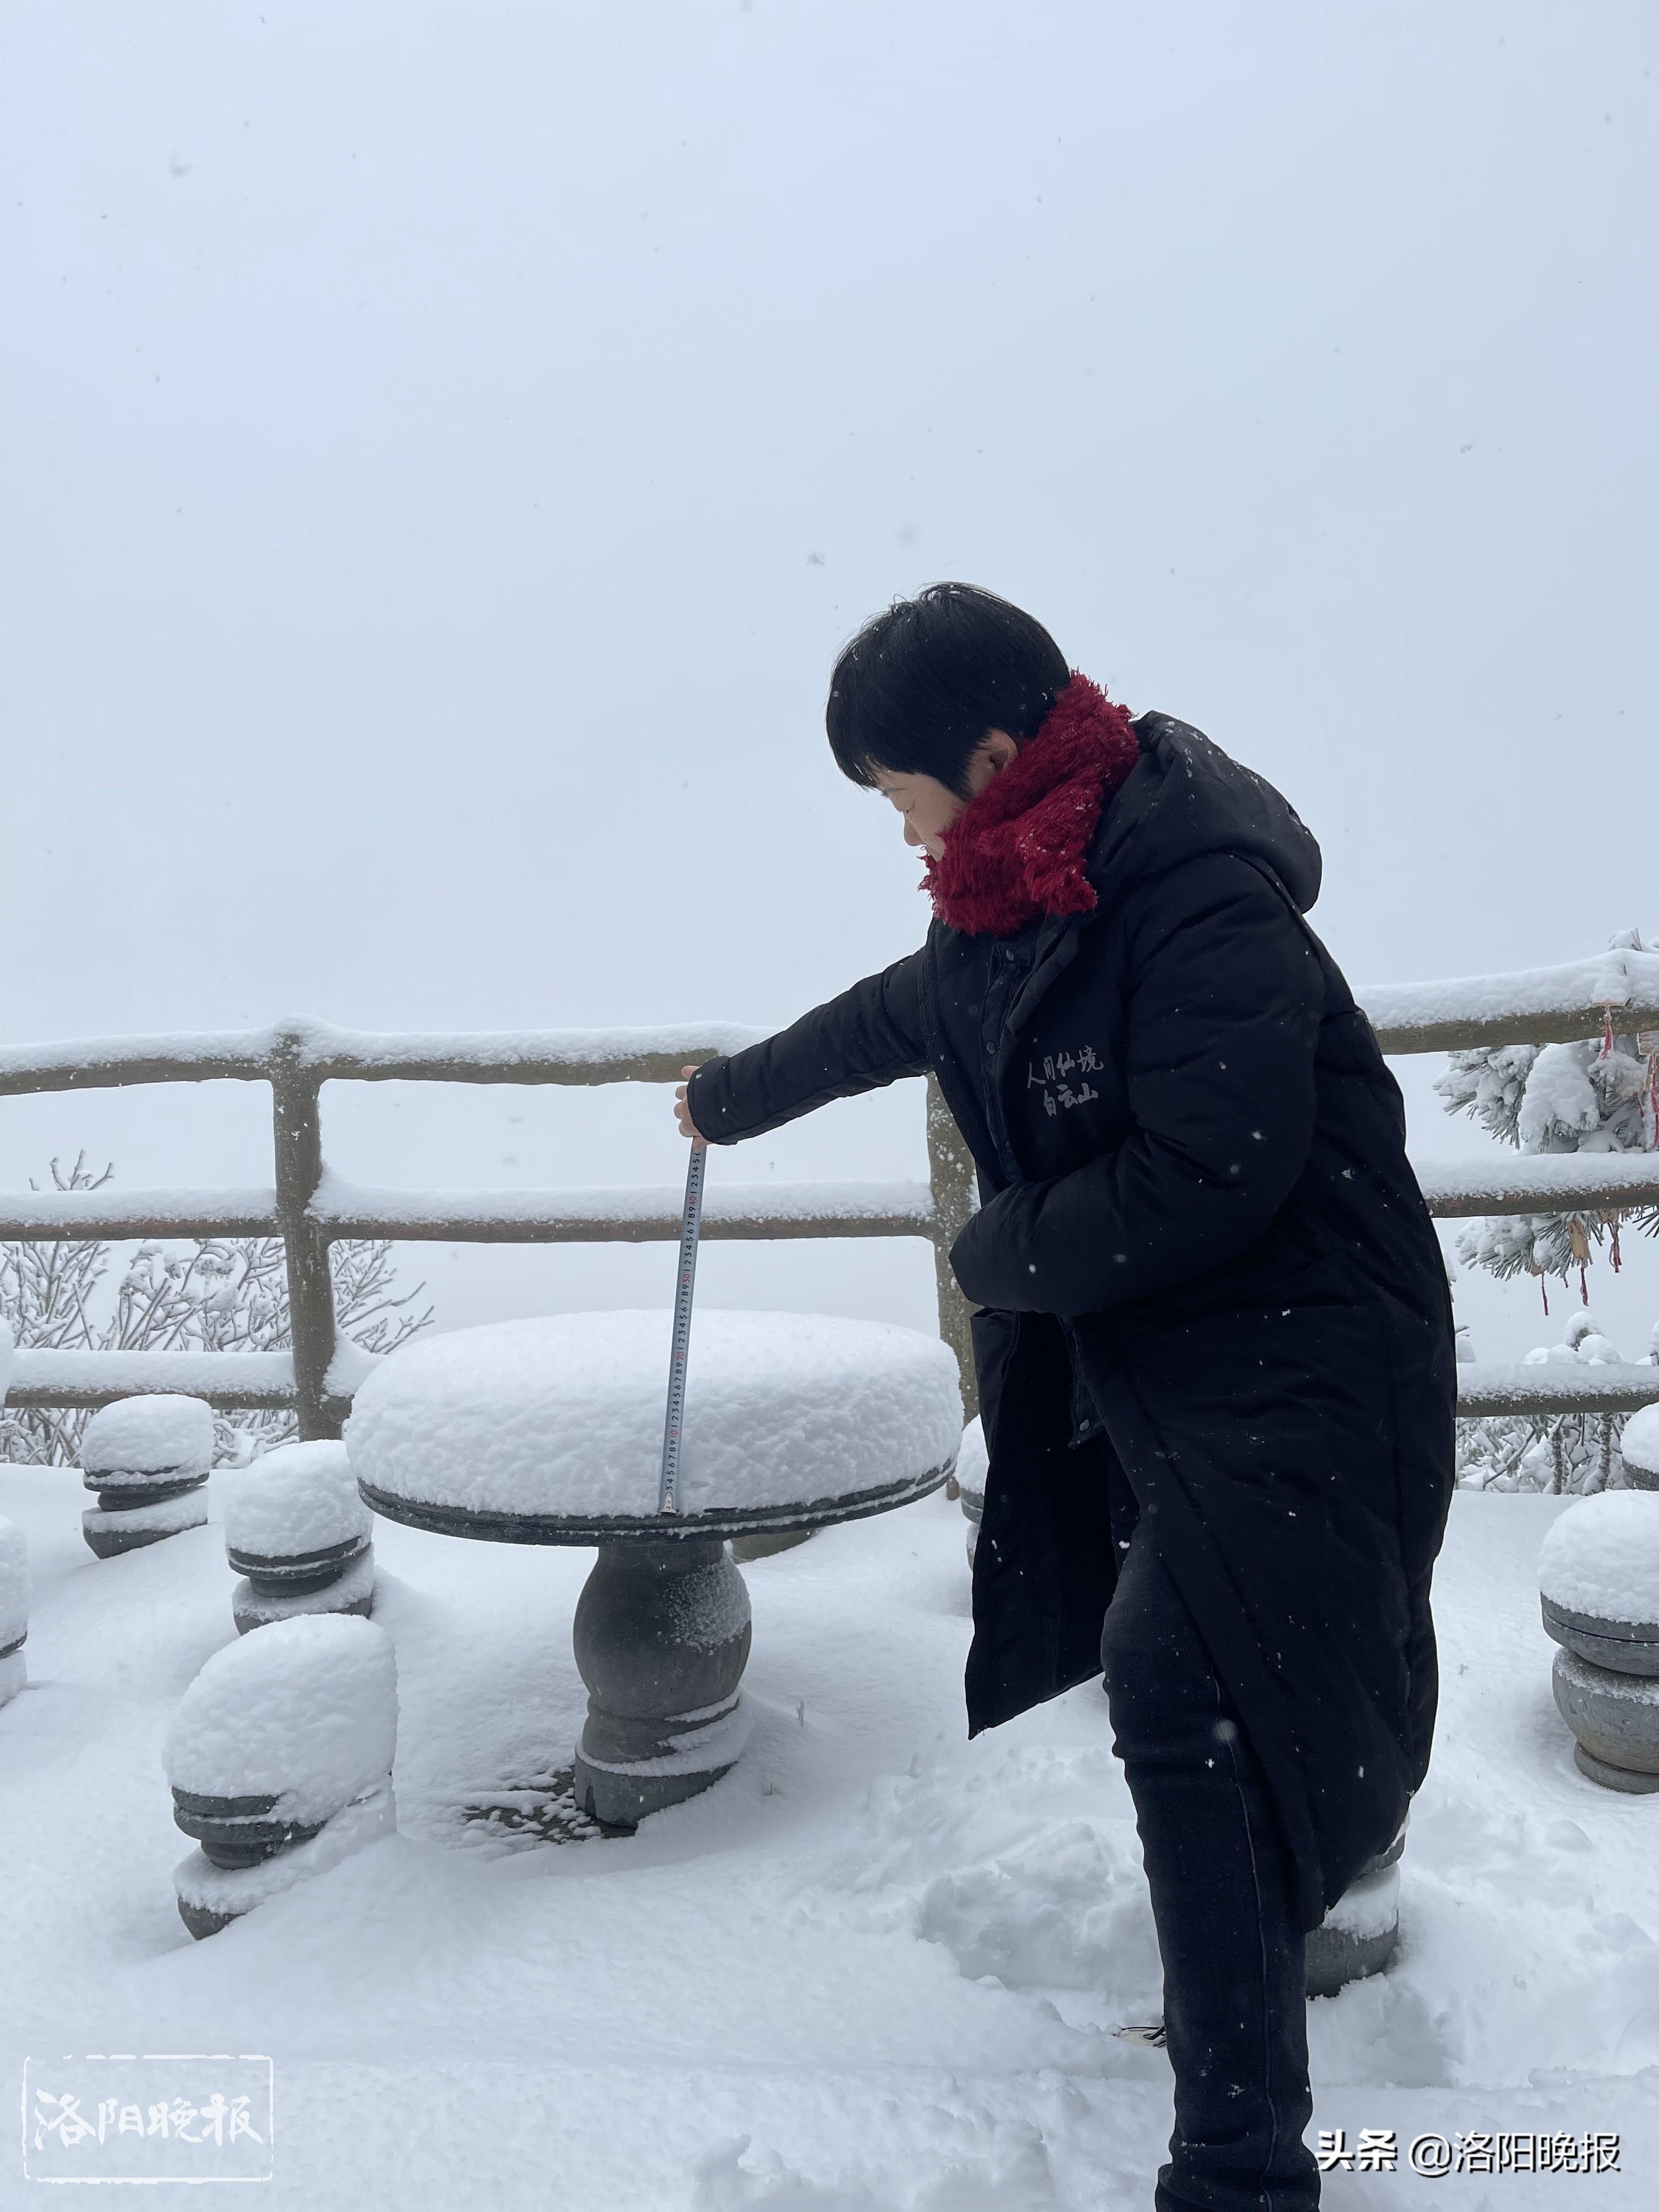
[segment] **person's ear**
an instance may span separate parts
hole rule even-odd
[[[997,773],[1006,768],[1018,755],[1018,745],[1010,733],[1000,728],[988,730],[982,745],[993,773]]]

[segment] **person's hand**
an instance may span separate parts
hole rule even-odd
[[[694,1151],[706,1149],[708,1141],[698,1133],[691,1119],[687,1101],[687,1085],[684,1082],[677,1090],[675,1095],[675,1110],[680,1133],[690,1139]],[[682,1074],[688,1079],[697,1072],[696,1065],[683,1066]]]

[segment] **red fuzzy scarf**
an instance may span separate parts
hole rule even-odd
[[[1109,700],[1100,687],[1076,671],[1016,758],[967,804],[945,836],[943,857],[927,861],[923,881],[939,919],[967,933],[1010,934],[1042,916],[1088,912],[1098,902],[1084,864],[1103,806],[1141,757],[1127,708]]]

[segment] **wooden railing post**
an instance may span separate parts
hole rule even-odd
[[[278,1037],[271,1063],[276,1215],[285,1249],[292,1349],[300,1437],[303,1441],[337,1437],[343,1424],[327,1398],[326,1379],[335,1351],[336,1328],[328,1238],[307,1212],[321,1182],[322,1164],[319,1078],[301,1063],[301,1037],[291,1031]]]
[[[940,1335],[954,1352],[958,1364],[965,1420],[977,1416],[978,1402],[969,1322],[972,1308],[956,1282],[949,1264],[949,1249],[975,1209],[975,1183],[971,1154],[945,1103],[935,1076],[930,1072],[926,1079],[926,1128],[931,1188],[936,1218],[933,1251]]]

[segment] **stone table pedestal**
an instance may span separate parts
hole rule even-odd
[[[738,1691],[750,1644],[750,1610],[744,1579],[722,1540],[654,1541],[603,1545],[579,1601],[572,1631],[576,1664],[589,1693],[588,1715],[575,1756],[574,1793],[579,1808],[605,1825],[628,1826],[717,1779],[734,1761],[744,1734]]]
[[[494,1512],[404,1498],[359,1476],[362,1498],[378,1515],[434,1533],[495,1541],[597,1547],[595,1562],[579,1598],[573,1625],[573,1652],[588,1696],[588,1715],[574,1758],[577,1807],[605,1826],[624,1828],[709,1786],[733,1765],[749,1731],[738,1688],[751,1645],[748,1589],[731,1555],[731,1539],[812,1528],[892,1510],[942,1486],[951,1468],[949,1460],[903,1480],[805,1505],[666,1516],[609,1516]]]

